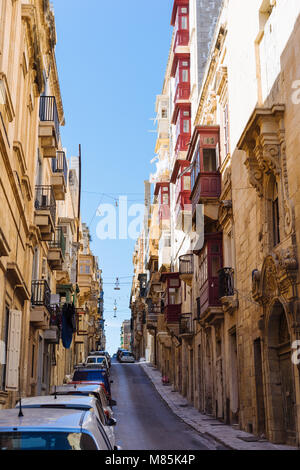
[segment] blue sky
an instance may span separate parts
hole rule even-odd
[[[161,93],[172,33],[170,23],[173,0],[130,0],[126,3],[122,0],[86,0],[53,0],[57,33],[56,53],[66,124],[62,129],[62,144],[68,151],[68,157],[78,155],[79,143],[82,148],[82,220],[90,226],[93,252],[99,258],[100,266],[103,270],[107,349],[113,354],[120,345],[120,329],[122,321],[130,318],[129,306],[131,282],[133,272],[132,255],[135,241],[131,240],[98,240],[96,233],[97,225],[101,218],[95,213],[99,204],[115,203],[119,196],[127,195],[129,204],[143,203],[144,181],[155,168],[149,162],[154,156],[155,134],[148,131],[155,129],[151,120],[155,115],[155,96]],[[113,290],[116,277],[120,277],[121,291]],[[113,319],[113,308],[115,299],[118,306],[117,319]]]

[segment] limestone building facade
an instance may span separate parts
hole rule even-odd
[[[149,327],[155,340],[157,352],[153,361],[161,371],[163,380],[171,383],[201,412],[276,443],[300,445],[300,382],[296,348],[299,337],[299,199],[298,131],[300,115],[299,100],[299,62],[297,56],[300,31],[300,5],[298,1],[276,0],[225,0],[221,2],[207,2],[213,10],[205,9],[205,2],[174,0],[172,23],[175,29],[168,61],[171,66],[165,77],[163,94],[169,105],[168,174],[164,182],[169,189],[169,200],[161,198],[156,201],[160,212],[169,205],[170,262],[151,270],[145,263],[144,271],[149,281],[156,276],[155,297],[151,285],[146,294],[160,306],[155,319]],[[160,244],[156,255],[159,260],[162,253]]]
[[[68,162],[67,151],[63,146],[60,129],[65,123],[64,113],[55,56],[56,35],[54,12],[48,0],[1,0],[0,6],[0,222],[0,400],[0,407],[12,407],[19,395],[28,396],[48,393],[52,385],[61,384],[67,374],[71,374],[79,355],[77,351],[78,332],[77,311],[80,286],[78,261],[83,235],[80,213],[80,181],[77,173]],[[71,334],[71,345],[67,348],[62,345],[63,311],[69,305],[74,311],[74,329]],[[94,295],[99,295],[102,289],[98,268],[95,263],[93,273],[96,286]]]

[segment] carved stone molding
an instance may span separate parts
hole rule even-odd
[[[294,288],[297,282],[298,266],[298,262],[293,248],[290,248],[278,251],[274,254],[268,256],[265,260],[261,271],[257,270],[253,271],[252,276],[252,295],[254,300],[263,306],[270,304],[273,298],[279,297],[283,297],[287,299],[287,301],[294,297]]]

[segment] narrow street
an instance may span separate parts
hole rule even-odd
[[[113,408],[117,420],[116,433],[116,440],[123,450],[227,450],[217,443],[206,440],[179,419],[167,406],[163,401],[142,368],[138,363],[132,364],[120,364],[114,360],[111,371],[113,397],[117,402],[117,406]]]

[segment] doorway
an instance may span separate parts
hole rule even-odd
[[[271,435],[271,440],[277,443],[292,445],[296,444],[296,410],[295,389],[291,355],[291,339],[286,316],[283,306],[278,300],[273,306],[269,320],[268,329],[268,356],[270,392],[271,402],[271,422],[269,431]]]

